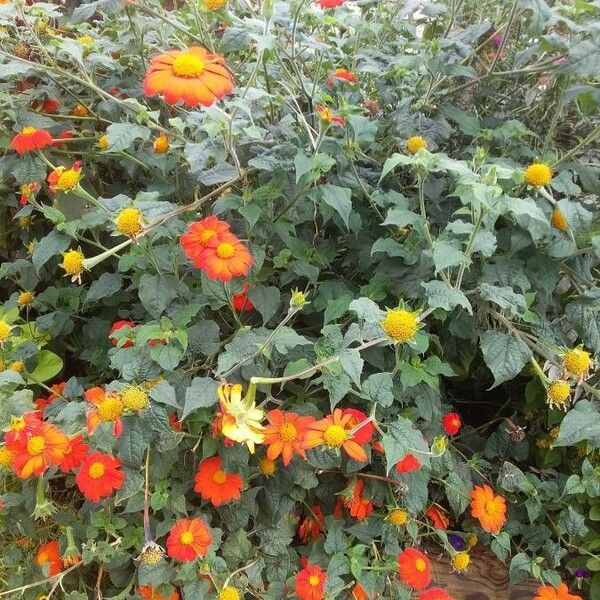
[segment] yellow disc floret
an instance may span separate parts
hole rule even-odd
[[[276,471],[276,463],[265,456],[260,462],[259,467],[260,471],[264,476],[269,477],[273,476]]]
[[[329,425],[325,431],[324,430],[323,439],[326,445],[331,448],[337,448],[341,447],[348,437],[348,433],[346,429],[339,425]]]
[[[566,371],[573,375],[582,375],[588,372],[591,365],[590,353],[584,350],[580,347],[569,350],[565,353],[563,359],[563,365]]]
[[[421,136],[412,136],[407,140],[406,144],[406,148],[409,154],[413,155],[417,153],[419,150],[427,148],[427,143],[426,139]]]
[[[548,165],[541,163],[533,163],[524,171],[524,179],[527,184],[536,187],[542,187],[549,184],[552,179],[552,172]]]
[[[556,229],[563,232],[568,230],[569,225],[567,220],[564,214],[558,208],[554,208],[551,215],[551,225]]]
[[[19,360],[12,362],[9,367],[10,370],[15,372],[18,373],[22,372],[24,368],[24,362]]]
[[[222,589],[218,596],[218,600],[240,600],[240,594],[235,588],[227,586]]]
[[[169,137],[162,133],[153,141],[153,149],[156,154],[164,154],[168,152],[170,145]]]
[[[11,466],[14,457],[14,453],[3,445],[0,448],[0,467],[7,468]]]
[[[67,169],[62,172],[58,177],[56,184],[57,188],[65,192],[70,191],[74,189],[78,186],[81,176],[80,170],[74,169]]]
[[[80,104],[77,104],[73,110],[73,114],[78,117],[84,117],[88,116],[89,113],[86,107]]]
[[[138,386],[128,386],[123,390],[121,398],[123,405],[128,409],[134,411],[140,411],[146,407],[149,401],[148,394],[144,389]]]
[[[190,53],[181,53],[173,62],[172,69],[174,74],[179,77],[192,78],[197,77],[203,73],[205,65],[202,59],[195,55]]]
[[[82,272],[85,258],[83,254],[80,250],[70,250],[63,254],[63,261],[60,266],[65,270],[66,275],[73,276],[79,276]]]
[[[107,135],[102,135],[98,140],[97,144],[100,149],[105,150],[109,147],[109,140]]]
[[[388,335],[392,339],[397,342],[405,342],[411,340],[418,330],[418,322],[416,313],[407,311],[403,309],[390,309],[381,324],[382,328]]]
[[[139,234],[143,227],[143,220],[142,213],[137,207],[129,207],[120,211],[115,220],[115,223],[119,232],[128,237],[133,237]]]
[[[18,304],[22,306],[26,306],[32,303],[34,299],[34,295],[32,292],[28,291],[22,291],[18,296],[17,300]]]
[[[405,510],[398,508],[391,510],[387,516],[387,521],[391,524],[398,527],[406,524],[408,520],[408,514]]]
[[[223,9],[227,4],[227,0],[202,0],[202,9],[209,11],[217,11]]]
[[[0,344],[1,344],[7,341],[10,337],[12,328],[10,324],[3,320],[0,320]]]
[[[457,571],[464,571],[468,568],[470,561],[470,555],[466,552],[459,552],[453,556],[452,560],[452,564],[453,568]]]
[[[162,549],[158,544],[152,543],[143,549],[141,553],[139,558],[141,563],[148,565],[155,565],[159,563],[164,557],[164,553]]]
[[[115,421],[121,417],[124,408],[120,399],[115,396],[107,396],[98,406],[98,415],[102,421]]]
[[[562,380],[556,380],[551,382],[547,390],[548,403],[559,407],[568,402],[571,393],[571,389],[568,381]]]

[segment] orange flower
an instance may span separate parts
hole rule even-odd
[[[372,514],[373,508],[373,503],[370,498],[363,497],[362,493],[364,489],[364,481],[359,479],[354,486],[352,498],[344,502],[345,506],[349,509],[350,515],[359,521],[361,521],[367,518]]]
[[[332,88],[336,81],[344,81],[350,83],[355,83],[357,79],[355,75],[346,68],[340,67],[342,68],[336,68],[333,72],[329,74],[327,81],[327,85]]]
[[[422,467],[420,462],[412,453],[407,453],[395,466],[396,473],[403,474],[417,471]]]
[[[358,444],[363,445],[370,443],[373,437],[375,428],[371,420],[355,432],[353,438]],[[350,415],[351,419],[347,422],[346,427],[348,430],[352,430],[360,424],[368,419],[367,415],[358,409],[352,408],[343,409],[343,416]]]
[[[451,412],[443,415],[442,418],[442,425],[445,432],[449,435],[456,435],[460,430],[462,426],[462,422],[461,418],[459,414],[455,412]]]
[[[133,321],[127,320],[118,320],[113,323],[109,332],[109,337],[113,346],[119,345],[119,347],[124,348],[134,347],[134,341],[128,336],[119,336],[119,340],[113,334],[123,328],[129,329],[132,334],[137,324]]]
[[[253,263],[253,259],[246,245],[233,234],[227,232],[222,234],[218,237],[214,237],[206,243],[206,247],[193,261],[194,265],[205,272],[208,277],[213,280],[228,281],[234,277],[247,275],[249,270]]]
[[[440,588],[433,588],[421,593],[418,598],[418,600],[453,600],[453,598],[444,590]]]
[[[183,101],[186,106],[193,107],[200,105],[209,106],[233,91],[233,84],[231,75],[226,66],[222,56],[208,52],[205,48],[196,46],[183,50],[171,50],[152,58],[143,83],[144,95],[149,96],[162,95],[167,103],[172,104]]]
[[[315,3],[319,6],[324,9],[329,9],[337,7],[343,5],[345,0],[315,0]]]
[[[174,589],[172,593],[168,596],[164,595],[157,591],[155,587],[149,586],[141,586],[136,589],[137,594],[141,596],[145,600],[180,600],[180,597],[177,591]]]
[[[59,541],[53,540],[39,547],[36,553],[35,560],[36,564],[42,567],[47,564],[49,571],[48,569],[49,576],[55,576],[63,570],[63,565],[60,553]]]
[[[196,259],[206,247],[209,241],[219,237],[223,234],[229,231],[230,225],[214,216],[209,216],[199,221],[194,222],[189,225],[186,233],[181,236],[180,240],[180,244],[186,257],[192,260]]]
[[[19,417],[12,417],[11,422],[5,434],[4,442],[7,448],[14,452],[18,446],[27,442],[27,438],[29,433],[33,428],[42,424],[36,412],[29,412]]]
[[[170,557],[183,562],[191,562],[206,555],[212,542],[212,536],[209,528],[205,522],[199,518],[192,519],[182,519],[177,522],[170,531],[166,541],[167,552]]]
[[[38,149],[42,149],[47,146],[52,145],[53,139],[49,132],[43,129],[37,129],[34,127],[29,126],[24,128],[21,132],[14,136],[11,143],[11,148],[15,150],[19,155]]]
[[[334,114],[329,108],[319,104],[316,104],[315,108],[319,115],[320,119],[324,122],[328,124],[333,124],[343,126],[346,124],[346,120],[339,116]]]
[[[40,422],[29,427],[25,438],[21,437],[18,443],[11,443],[9,449],[15,452],[13,467],[18,477],[25,479],[33,475],[40,476],[51,465],[60,465],[69,446],[69,439],[65,434],[52,424]]]
[[[80,434],[69,440],[69,444],[62,461],[60,464],[60,470],[65,473],[73,470],[81,466],[87,454],[89,448],[88,444],[84,443],[82,435]]]
[[[91,405],[87,412],[86,421],[87,429],[90,434],[94,433],[101,422],[113,422],[113,436],[118,437],[122,434],[123,428],[121,418],[124,408],[120,396],[115,392],[106,393],[101,387],[95,387],[85,391],[84,397]]]
[[[364,589],[360,584],[361,583],[356,582],[351,592],[353,600],[371,600],[373,597],[367,593]]]
[[[264,434],[265,438],[264,443],[268,445],[267,456],[270,460],[276,460],[281,454],[284,465],[288,465],[292,459],[294,452],[306,460],[304,443],[304,439],[309,425],[315,422],[315,418],[308,416],[301,416],[293,412],[286,412],[276,409],[269,412],[266,416],[270,424],[265,427]]]
[[[537,595],[532,600],[582,600],[581,596],[572,594],[569,593],[569,589],[565,583],[561,583],[558,587],[546,586],[540,586],[537,591]]]
[[[471,493],[471,513],[473,517],[478,519],[482,528],[488,532],[496,534],[501,530],[506,520],[506,503],[504,497],[500,496],[495,496],[491,486],[485,485],[483,486],[476,486]]]
[[[78,488],[81,491],[85,498],[93,502],[99,502],[100,498],[112,495],[113,491],[121,489],[123,485],[125,476],[120,469],[122,465],[119,459],[108,454],[96,452],[87,457],[83,462],[76,476],[75,481]]]
[[[349,457],[359,462],[366,462],[368,459],[367,455],[363,448],[350,436],[346,427],[348,422],[351,418],[351,414],[344,415],[342,409],[335,409],[334,413],[324,418],[309,425],[309,429],[305,437],[305,448],[313,448],[321,445],[325,445],[330,448],[343,448]]]
[[[433,504],[428,507],[426,512],[426,516],[433,522],[434,527],[442,530],[446,530],[449,526],[449,520],[447,512],[440,507]]]
[[[398,566],[400,579],[409,587],[418,590],[425,588],[431,583],[431,565],[427,556],[417,549],[409,546],[398,555]]]
[[[311,506],[312,513],[301,522],[298,531],[298,536],[302,542],[313,543],[321,536],[325,529],[325,518],[319,505]]]
[[[248,312],[253,310],[254,306],[248,296],[248,292],[250,289],[250,284],[245,282],[241,291],[232,295],[231,303],[234,309],[238,312]]]
[[[24,184],[20,186],[20,203],[22,206],[26,205],[29,200],[34,193],[38,190],[40,186],[37,182],[33,182],[28,184]]]
[[[244,483],[242,479],[238,474],[228,473],[222,470],[222,460],[220,456],[215,456],[201,461],[194,479],[195,483],[194,490],[201,495],[204,500],[210,500],[214,507],[240,498]]]
[[[324,596],[324,587],[326,579],[326,573],[317,565],[308,565],[296,575],[295,581],[296,585],[295,590],[299,600],[323,600]]]

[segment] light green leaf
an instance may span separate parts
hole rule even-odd
[[[511,287],[500,287],[484,283],[480,284],[480,294],[482,299],[492,302],[504,309],[507,309],[511,314],[518,315],[522,315],[527,309],[526,299],[523,295],[515,293]]]
[[[364,360],[362,359],[359,351],[355,349],[345,349],[340,354],[340,363],[345,372],[349,375],[355,385],[360,389],[360,382],[362,371],[364,364]]]
[[[473,314],[471,303],[462,291],[456,289],[441,281],[433,281],[421,284],[425,289],[425,293],[430,308],[441,308],[447,311],[453,310],[456,306],[462,306],[467,310],[469,314]]]
[[[352,209],[351,196],[351,190],[348,188],[344,188],[330,184],[326,184],[316,188],[316,197],[324,202],[338,212],[347,228],[349,225],[349,217]]]
[[[63,362],[61,358],[52,352],[47,350],[42,350],[38,356],[38,362],[34,370],[26,374],[25,376],[28,381],[35,382],[44,382],[49,380],[56,376],[63,369]]]
[[[486,365],[492,371],[495,381],[491,389],[504,382],[512,379],[518,375],[532,356],[532,352],[528,346],[521,340],[509,334],[490,330],[483,333],[480,337],[480,345]]]
[[[266,324],[275,314],[279,306],[280,300],[280,292],[278,288],[273,286],[253,286],[248,293],[248,296],[255,308],[261,315],[263,320],[263,324]]]
[[[186,389],[184,407],[181,418],[182,420],[198,408],[205,408],[210,407],[217,403],[218,399],[217,394],[218,382],[208,377],[199,377],[192,380],[191,386]]]
[[[114,123],[109,125],[106,131],[109,145],[108,150],[115,152],[123,151],[129,148],[136,139],[149,140],[151,133],[150,129],[142,125],[131,123]]]
[[[589,442],[595,446],[600,448],[600,410],[597,402],[593,402],[586,400],[580,400],[573,409],[568,412],[561,423],[558,437],[552,445],[556,447],[572,446],[584,440]]]

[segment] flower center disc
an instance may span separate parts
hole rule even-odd
[[[28,440],[27,445],[27,450],[30,455],[41,455],[45,448],[45,439],[41,436],[33,436]]]
[[[324,441],[327,446],[332,447],[339,448],[347,438],[347,434],[346,430],[342,427],[338,425],[330,425],[325,431],[323,437]]]
[[[34,127],[28,126],[23,129],[21,133],[24,135],[29,136],[33,135],[36,131],[36,128]]]
[[[311,575],[313,576],[310,576],[308,581],[309,581],[310,586],[315,587],[319,585],[319,577],[315,575]]]
[[[216,251],[217,256],[221,259],[229,259],[235,255],[235,247],[231,244],[227,242],[223,242],[217,246]]]
[[[198,235],[199,242],[204,245],[205,244],[213,238],[216,234],[217,233],[213,230],[210,229],[206,229],[201,231]]]
[[[172,69],[174,74],[180,77],[192,78],[197,77],[204,71],[205,66],[203,61],[198,57],[192,54],[184,53],[177,57],[173,62]]]
[[[185,545],[189,545],[193,542],[194,538],[192,533],[189,531],[185,531],[181,534],[180,539],[181,543]]]
[[[90,478],[95,480],[101,478],[105,473],[105,468],[103,464],[99,462],[95,462],[89,467],[88,474]]]
[[[417,571],[422,572],[426,570],[426,565],[427,567],[425,560],[421,558],[417,558],[415,562],[415,567]]]
[[[219,469],[214,473],[213,477],[213,481],[218,484],[222,484],[226,482],[227,477],[226,473],[223,470]]]
[[[290,442],[295,440],[297,436],[297,431],[295,427],[292,423],[288,422],[284,422],[280,428],[280,436],[283,442]]]

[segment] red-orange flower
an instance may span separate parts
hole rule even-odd
[[[418,590],[426,588],[431,583],[431,565],[428,557],[416,548],[410,547],[402,551],[398,557],[398,565],[400,580],[409,587]]]
[[[35,192],[39,190],[40,186],[37,182],[31,182],[31,183],[20,185],[20,203],[22,206],[26,205],[31,197]]]
[[[321,120],[328,124],[333,124],[343,126],[346,124],[346,120],[339,116],[334,114],[328,107],[318,104],[314,107],[318,113]]]
[[[78,488],[81,491],[85,498],[93,502],[99,502],[100,498],[112,495],[113,491],[118,490],[123,486],[124,480],[124,475],[121,470],[121,461],[117,458],[107,454],[96,452],[87,457],[82,464],[76,476],[75,481]]]
[[[132,330],[136,327],[136,323],[132,321],[128,320],[118,320],[113,323],[109,332],[109,337],[111,338],[111,342],[113,346],[117,346],[120,342],[120,348],[126,348],[133,347],[134,343],[132,339],[128,337],[124,336],[120,336],[118,340],[113,334],[123,328],[128,328],[126,329]]]
[[[204,500],[210,500],[214,507],[232,501],[241,498],[241,491],[244,485],[242,478],[238,474],[232,473],[227,473],[222,470],[222,460],[220,456],[215,456],[201,461],[194,479],[195,483],[194,490],[201,495]]]
[[[145,600],[180,600],[180,597],[177,591],[174,589],[172,593],[167,596],[161,593],[155,588],[151,586],[141,586],[136,589],[137,594],[141,596]]]
[[[40,422],[31,426],[28,430],[26,437],[20,437],[20,441],[6,446],[14,452],[13,467],[20,478],[25,479],[33,475],[40,476],[51,465],[60,465],[69,446],[69,438],[53,424]]]
[[[35,427],[41,425],[42,422],[34,410],[19,417],[13,417],[5,434],[4,440],[7,448],[14,452],[17,446],[26,442],[30,431]]]
[[[205,248],[193,261],[194,265],[205,272],[210,279],[226,282],[234,277],[247,275],[249,270],[253,263],[253,259],[246,245],[233,234],[226,232],[215,238],[208,241]]]
[[[477,486],[471,491],[471,513],[473,517],[479,520],[481,526],[485,531],[496,534],[500,531],[504,524],[506,519],[506,503],[504,497],[495,495],[493,489],[487,485]]]
[[[324,445],[330,448],[342,449],[353,459],[360,462],[366,462],[368,459],[366,452],[350,435],[346,427],[348,422],[351,418],[350,414],[344,415],[342,409],[335,409],[333,414],[329,415],[324,418],[309,425],[305,438],[305,448],[314,448],[321,445]]]
[[[317,565],[308,565],[297,573],[295,580],[296,588],[295,590],[299,600],[323,600],[324,596],[324,587],[326,579],[326,573]]]
[[[344,81],[350,83],[355,83],[357,79],[355,75],[347,69],[343,67],[339,67],[341,68],[336,68],[333,72],[329,74],[327,81],[328,86],[332,87],[336,81]]]
[[[537,595],[532,600],[582,600],[580,595],[570,594],[567,585],[562,582],[558,587],[548,586],[540,586],[537,591]]]
[[[345,0],[315,0],[315,3],[319,6],[324,9],[329,9],[337,7],[343,5]]]
[[[205,48],[196,46],[183,50],[171,50],[152,58],[143,83],[144,95],[149,96],[162,95],[167,103],[175,104],[182,100],[187,107],[194,107],[200,105],[209,106],[233,91],[233,84],[231,75],[226,66],[222,56],[208,52]]]
[[[443,415],[442,418],[442,424],[443,428],[447,434],[452,435],[456,435],[460,430],[462,426],[462,422],[461,418],[459,414],[455,412],[451,412]]]
[[[182,519],[177,522],[170,531],[166,541],[167,554],[171,557],[182,562],[191,562],[206,555],[212,542],[212,536],[209,528],[205,522],[199,518],[192,519]]]
[[[83,436],[80,434],[69,440],[68,447],[60,464],[60,470],[66,473],[80,467],[86,457],[89,447],[83,440]]]
[[[264,431],[264,444],[268,445],[267,456],[270,460],[276,460],[281,454],[284,465],[288,465],[295,453],[306,459],[304,443],[304,439],[309,425],[315,421],[314,417],[306,416],[301,416],[293,412],[286,412],[276,409],[267,413],[267,418],[269,422]]]
[[[39,129],[29,126],[24,128],[21,132],[14,136],[11,143],[11,148],[15,150],[18,154],[22,155],[27,152],[38,149],[42,149],[47,146],[52,145],[53,139],[49,132],[43,129]]]
[[[373,596],[369,595],[360,584],[361,583],[356,582],[352,590],[352,600],[372,600]]]
[[[421,593],[418,598],[418,600],[453,600],[453,598],[444,590],[440,588],[433,588]]]
[[[232,295],[231,303],[234,309],[238,312],[248,312],[254,310],[254,306],[248,296],[248,292],[250,289],[250,284],[246,282],[243,286],[242,290]]]
[[[371,442],[374,434],[375,428],[371,420],[355,432],[352,438],[360,445],[365,445]],[[350,431],[368,419],[367,415],[358,409],[352,408],[346,408],[342,411],[344,416],[350,415],[351,419],[347,422],[346,427]]]
[[[426,512],[426,516],[431,520],[434,526],[439,529],[446,530],[449,526],[449,522],[448,513],[440,507],[436,505],[432,504],[428,508]]]
[[[311,511],[300,524],[298,530],[298,536],[302,542],[309,543],[313,543],[321,536],[325,529],[325,518],[321,508],[317,505],[311,506]]]
[[[349,509],[350,515],[359,521],[361,521],[367,518],[372,514],[373,508],[373,503],[371,499],[362,495],[364,488],[364,481],[360,479],[355,483],[352,497],[348,500],[344,502],[345,506]]]
[[[59,541],[53,540],[39,547],[36,553],[35,560],[36,564],[42,567],[46,565],[48,566],[48,570],[49,576],[55,576],[63,570],[63,565],[60,553]]]
[[[219,237],[223,234],[229,232],[230,226],[229,224],[211,215],[199,221],[191,223],[188,227],[187,232],[180,237],[180,244],[186,257],[192,260],[196,259],[206,247],[209,241]]]
[[[422,467],[420,462],[412,453],[407,453],[395,466],[396,473],[403,474],[417,471]]]

